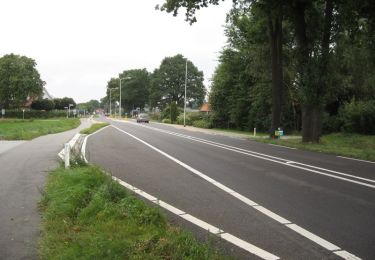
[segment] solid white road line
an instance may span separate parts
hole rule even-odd
[[[206,144],[223,149],[239,153],[246,155],[280,164],[310,172],[329,177],[357,184],[371,188],[375,189],[375,185],[370,184],[346,178],[345,177],[366,181],[375,183],[375,180],[369,179],[348,174],[323,168],[297,162],[278,157],[268,155],[244,149],[211,141],[199,138],[181,134],[169,131],[148,126],[141,125],[130,122],[126,122],[128,123],[150,129],[164,133],[176,136],[198,142]],[[333,172],[335,174],[329,174]],[[346,176],[344,177],[339,177],[341,176]]]
[[[352,158],[341,156],[336,156],[336,157],[345,159],[358,161],[363,162],[375,164],[375,162],[371,161],[364,160]]]
[[[206,180],[220,189],[233,196],[236,198],[242,198],[241,201],[245,198],[248,203],[244,202],[250,206],[267,216],[293,230],[299,234],[307,238],[321,246],[331,251],[341,250],[341,248],[314,234],[302,228],[288,220],[269,210],[265,208],[253,201],[236,192],[211,178],[199,171],[186,164],[174,157],[166,153],[152,145],[133,135],[115,126],[111,125],[114,128],[138,141],[171,160],[178,164],[184,168]],[[359,257],[355,259],[360,259]]]
[[[111,125],[107,125],[109,126],[106,126],[98,130],[93,133],[86,136],[82,144],[81,151],[82,158],[83,158],[86,163],[88,163],[87,159],[86,158],[86,147],[87,139],[92,135],[100,132],[109,127]]]

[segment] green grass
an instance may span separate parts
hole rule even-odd
[[[128,191],[102,172],[99,168],[92,166],[77,166],[67,170],[60,167],[49,174],[46,188],[39,206],[42,216],[42,236],[39,242],[39,253],[40,259],[184,259],[226,259],[208,245],[198,243],[191,234],[168,224],[165,217],[158,208],[148,206],[145,202],[135,197]]]
[[[94,123],[96,124],[92,124],[90,128],[84,129],[79,132],[82,134],[89,134],[93,133],[102,128],[109,125],[108,123]]]
[[[61,132],[78,127],[80,124],[80,120],[76,118],[70,119],[66,119],[58,118],[58,119],[22,120],[0,120],[0,140],[29,140],[43,135]]]
[[[306,150],[329,153],[360,159],[366,160],[375,161],[375,136],[373,135],[345,134],[347,133],[332,133],[334,134],[325,135],[321,137],[321,142],[318,144],[302,143],[301,138],[297,139],[285,139],[277,140],[265,139],[261,139],[258,141],[269,143]]]

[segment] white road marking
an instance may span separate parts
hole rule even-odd
[[[359,258],[354,255],[349,253],[349,252],[342,250],[339,251],[333,252],[337,255],[343,258],[343,259],[350,260],[360,260],[360,258]]]
[[[171,160],[178,164],[184,168],[201,177],[225,192],[237,198],[241,197],[240,198],[248,200],[247,204],[269,217],[280,223],[301,235],[307,238],[321,246],[331,251],[336,251],[341,249],[341,248],[314,234],[302,228],[286,219],[271,211],[265,208],[253,201],[236,192],[211,178],[199,171],[186,164],[174,157],[162,151],[154,146],[131,134],[115,126],[111,125],[114,128],[138,141]]]
[[[301,235],[320,245],[330,251],[334,251],[339,250],[341,249],[339,247],[320,237],[295,224],[288,224],[285,226],[291,229]]]
[[[155,197],[131,185],[116,177],[112,176],[113,179],[123,186],[141,196],[147,199],[161,207],[173,213],[190,222],[215,235],[219,236],[223,239],[263,259],[275,260],[280,259],[279,257],[274,255],[239,238],[227,233],[220,229],[183,211],[165,202],[155,198]]]
[[[82,144],[81,151],[82,158],[83,158],[86,163],[88,163],[87,159],[86,158],[86,147],[87,139],[92,135],[100,132],[109,127],[111,125],[107,125],[109,126],[106,126],[98,130],[93,133],[86,136]]]
[[[257,158],[292,167],[307,171],[314,173],[341,180],[357,184],[371,188],[375,189],[375,185],[370,184],[338,176],[338,175],[345,176],[351,178],[375,183],[375,180],[365,178],[336,171],[334,171],[327,169],[297,162],[278,157],[268,155],[236,147],[215,142],[199,138],[181,134],[169,131],[148,126],[141,125],[130,122],[126,122],[128,123],[143,127],[164,133],[176,136],[198,142],[210,145],[216,147],[235,152],[250,156]],[[336,175],[331,174],[330,173],[331,173],[338,174]],[[326,172],[331,172],[327,174]]]
[[[269,145],[283,148],[289,149],[296,150],[296,148],[290,147],[279,145],[273,144],[269,144]]]
[[[344,158],[345,159],[358,161],[363,162],[375,164],[375,162],[371,161],[364,160],[352,158],[341,156],[335,156],[339,158]]]

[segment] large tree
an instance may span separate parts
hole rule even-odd
[[[43,87],[46,83],[41,80],[40,75],[36,68],[36,63],[33,59],[23,56],[13,54],[9,54],[0,58],[0,107],[7,108],[18,108],[24,105],[28,98],[36,98],[41,96],[43,92]]]
[[[272,118],[270,132],[272,136],[275,130],[282,125],[281,119],[282,115],[283,95],[283,85],[282,42],[283,38],[282,27],[284,7],[284,1],[273,0],[255,1],[237,1],[233,0],[234,6],[231,16],[246,16],[250,11],[254,5],[264,13],[262,14],[266,17],[268,28],[271,61],[272,83]],[[196,22],[195,11],[203,7],[207,7],[209,4],[218,5],[220,1],[218,0],[166,0],[166,2],[159,8],[168,12],[172,12],[176,16],[180,7],[186,7],[186,20],[192,23]]]
[[[186,65],[187,62],[187,102],[191,104],[195,102],[198,106],[202,104],[205,96],[205,88],[203,83],[204,79],[203,72],[198,70],[198,68],[190,61],[181,55],[179,54],[172,57],[167,57],[163,59],[159,68],[155,70],[152,76],[152,83],[150,91],[150,99],[152,107],[158,105],[162,107],[172,102],[177,102],[178,105],[183,106],[184,102],[185,79]]]
[[[119,97],[120,77],[121,79],[121,99],[122,107],[125,111],[129,111],[138,107],[142,109],[149,101],[150,75],[150,73],[145,69],[135,69],[131,70],[126,70],[119,74],[118,78],[112,78],[108,81],[107,86],[107,96],[109,101],[110,89],[112,89],[111,94],[111,102],[119,101]]]

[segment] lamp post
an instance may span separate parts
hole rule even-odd
[[[68,108],[69,112],[69,118],[70,116],[70,108],[74,106],[73,104],[69,104]]]
[[[68,107],[64,107],[64,110],[65,108],[67,112],[67,116],[66,116],[68,119]]]
[[[184,128],[186,125],[186,97],[187,81],[187,60],[186,58],[185,74],[185,86],[184,101]]]
[[[117,88],[109,88],[110,94],[110,113],[109,111],[110,115],[111,117],[112,115],[112,113],[111,106],[112,108],[111,103],[111,91],[114,89],[119,89]]]
[[[122,80],[131,79],[131,77],[127,76],[129,77],[119,78],[120,80],[120,95],[119,102],[120,100],[119,107],[119,116],[121,119],[122,115],[122,111],[121,113],[122,108],[121,99],[121,88],[122,88],[121,84]]]

